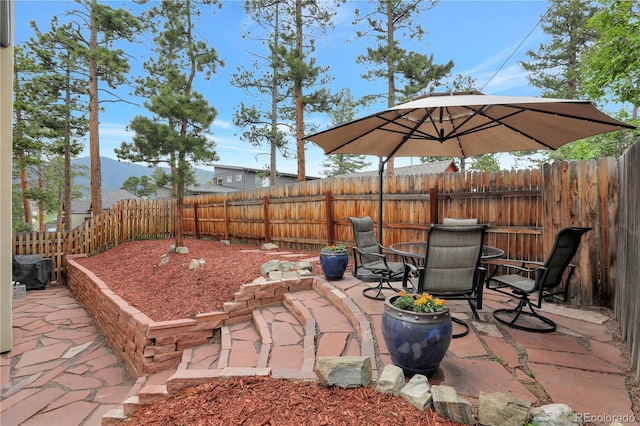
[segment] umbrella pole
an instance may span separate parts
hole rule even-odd
[[[383,219],[383,177],[385,165],[388,160],[388,156],[385,160],[383,157],[378,157],[380,158],[379,165],[379,193],[378,216],[378,232],[379,244],[382,245]]]

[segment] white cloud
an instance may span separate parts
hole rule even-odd
[[[215,120],[212,125],[214,127],[220,128],[223,129],[229,129],[234,127],[232,123],[230,121],[226,120]]]

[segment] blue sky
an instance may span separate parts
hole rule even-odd
[[[459,1],[443,0],[436,6],[416,19],[427,32],[421,43],[401,43],[402,47],[429,55],[433,54],[435,63],[442,64],[454,60],[453,76],[460,74],[473,77],[486,94],[529,96],[539,96],[539,90],[528,85],[524,70],[519,66],[518,61],[527,61],[526,50],[535,50],[547,40],[540,27],[536,25],[549,5],[543,1]],[[232,125],[233,110],[242,102],[251,103],[256,99],[229,84],[230,75],[240,66],[251,64],[251,53],[259,49],[241,37],[250,21],[244,14],[243,2],[226,0],[215,14],[206,12],[201,16],[200,35],[218,50],[219,55],[227,64],[208,80],[196,87],[219,112],[211,129],[221,164],[262,169],[269,163],[268,146],[255,148],[236,137],[241,131]],[[370,38],[354,41],[353,10],[370,7],[366,1],[349,1],[338,9],[335,26],[326,37],[316,40],[317,64],[330,67],[329,73],[333,78],[331,89],[336,92],[345,87],[349,87],[353,96],[358,97],[371,93],[383,93],[386,81],[372,82],[360,78],[367,69],[354,61],[373,42]],[[76,6],[70,1],[45,1],[15,0],[15,33],[16,45],[26,41],[33,35],[29,22],[34,19],[42,31],[47,31],[52,16],[59,15],[64,22],[64,13]],[[145,112],[143,108],[122,104],[107,103],[100,117],[100,135],[101,155],[116,158],[113,149],[123,141],[130,141],[132,135],[125,130],[133,116]],[[321,164],[325,157],[321,149],[309,142],[306,153],[306,170],[308,175],[323,176]],[[133,57],[131,64],[134,71],[140,75],[142,63],[150,54],[143,45],[128,47]],[[297,173],[296,159],[287,160],[278,157],[277,162],[278,172]],[[306,117],[323,131],[329,126],[326,114]],[[358,111],[359,117],[384,109],[387,105],[383,102]],[[397,158],[396,167],[419,162],[417,159]],[[112,7],[131,6],[130,2],[111,1]],[[378,158],[370,157],[371,171],[376,168]],[[503,155],[502,165],[507,168],[511,162]],[[151,36],[146,35],[146,43],[151,44]],[[122,93],[126,96],[130,90],[123,88]],[[135,103],[142,100],[131,98]],[[295,152],[293,142],[290,148]]]

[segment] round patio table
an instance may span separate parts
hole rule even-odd
[[[427,241],[420,241],[418,242],[402,242],[390,245],[389,249],[391,252],[401,256],[406,260],[411,260],[412,263],[421,265],[424,263],[427,246]],[[485,262],[489,260],[501,258],[505,255],[504,251],[496,247],[485,245],[483,245],[481,257],[480,258],[481,262]]]

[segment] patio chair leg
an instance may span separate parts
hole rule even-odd
[[[399,290],[391,286],[389,280],[385,278],[382,278],[376,287],[371,287],[365,288],[362,292],[364,296],[370,299],[377,300],[385,300],[386,298],[382,292],[385,288],[384,284],[386,283],[386,288],[395,291],[393,292],[398,292]],[[375,295],[368,294],[372,292],[376,292]]]
[[[468,324],[461,320],[457,318],[453,317],[451,317],[452,322],[453,322],[462,326],[466,329],[465,330],[459,333],[455,334],[452,335],[452,338],[460,338],[466,336],[469,332],[469,324]]]
[[[554,321],[537,313],[528,300],[520,300],[520,301],[517,307],[513,309],[498,309],[493,312],[493,316],[497,321],[510,327],[525,331],[543,333],[548,333],[556,331],[556,325]],[[535,318],[549,326],[547,327],[530,327],[515,323],[521,315]],[[509,319],[501,318],[500,315],[504,315],[508,316],[513,315],[513,317]],[[530,312],[523,311],[525,305],[529,307]]]

